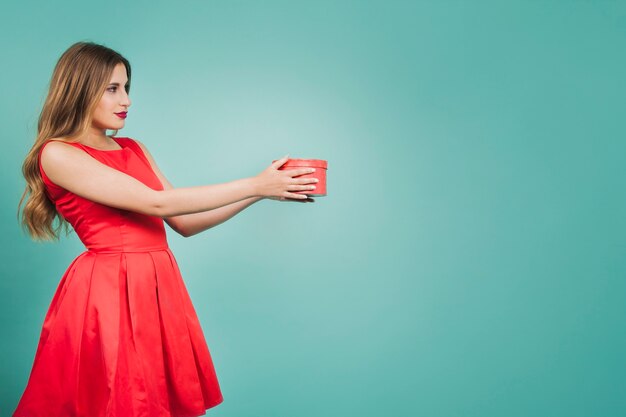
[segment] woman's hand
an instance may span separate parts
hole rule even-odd
[[[315,178],[293,178],[298,176],[314,172],[314,168],[303,168],[283,170],[278,170],[288,160],[287,156],[276,161],[254,178],[256,185],[257,194],[262,197],[281,201],[288,200],[295,200],[303,202],[308,201],[315,201],[304,194],[294,193],[294,191],[310,191],[316,188],[314,184],[319,181]]]

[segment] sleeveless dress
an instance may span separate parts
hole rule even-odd
[[[218,405],[223,399],[212,360],[200,324],[173,254],[168,246],[163,219],[96,203],[76,195],[52,183],[38,162],[47,195],[59,212],[73,227],[86,249],[72,261],[62,277],[46,314],[28,383],[13,415],[18,417],[188,417],[204,415],[207,409]],[[116,150],[100,150],[80,144],[70,144],[83,150],[102,163],[136,178],[152,189],[163,190],[162,185],[140,147],[132,138],[113,138],[123,148]]]

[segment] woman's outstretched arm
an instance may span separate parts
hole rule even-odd
[[[176,232],[185,237],[189,237],[202,232],[225,222],[256,202],[260,201],[264,197],[255,196],[221,207],[207,211],[176,216],[164,217],[164,221]],[[135,139],[143,151],[150,163],[154,172],[160,180],[165,189],[173,189],[174,187],[160,170],[156,162],[145,145],[138,140]]]
[[[164,221],[176,232],[185,237],[189,237],[199,233],[224,222],[237,214],[254,203],[263,199],[257,196],[248,198],[219,208],[207,211],[176,216],[164,217]],[[147,148],[143,143],[135,139],[135,140],[142,149],[146,157],[149,161],[153,170],[163,185],[164,189],[173,189],[174,187],[160,170],[156,162]]]
[[[261,200],[261,197],[252,197],[219,208],[199,213],[195,213],[172,217],[163,218],[173,230],[185,237],[189,237],[202,232],[218,225],[230,219],[254,203]]]
[[[150,188],[132,176],[103,164],[81,150],[58,141],[51,141],[45,144],[41,152],[41,166],[50,180],[55,184],[79,196],[95,202],[117,208],[164,218],[194,214],[225,207],[234,204],[233,210],[242,209],[250,201],[261,198],[306,200],[306,195],[294,193],[297,191],[312,190],[315,179],[295,177],[314,171],[306,168],[283,171],[277,169],[288,160],[283,157],[255,176],[220,184],[158,190]],[[187,233],[182,223],[180,231]],[[223,209],[222,214],[227,213],[229,209]]]

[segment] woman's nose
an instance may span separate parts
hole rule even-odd
[[[128,94],[124,94],[120,104],[125,106],[129,107],[132,103]]]

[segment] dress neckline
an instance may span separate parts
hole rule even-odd
[[[110,137],[122,148],[118,149],[109,149],[107,150],[103,149],[99,149],[80,143],[78,143],[79,145],[96,151],[103,152],[117,152],[122,151],[126,149],[126,147],[122,145],[118,142],[117,138],[113,137]]]

